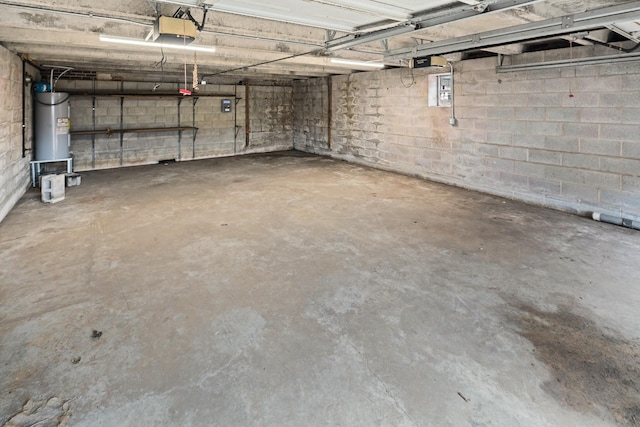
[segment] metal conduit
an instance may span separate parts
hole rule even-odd
[[[536,70],[543,69],[567,67],[579,65],[588,65],[609,64],[617,62],[628,62],[640,60],[640,53],[632,54],[610,55],[587,58],[582,58],[543,62],[523,64],[500,66],[496,67],[496,72],[503,73],[530,70]]]

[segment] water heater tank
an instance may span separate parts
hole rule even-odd
[[[35,93],[35,161],[69,159],[70,133],[69,135],[70,119],[70,115],[69,94],[60,92]]]

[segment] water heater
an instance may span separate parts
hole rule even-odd
[[[61,92],[44,92],[42,93],[35,93],[35,160],[41,161],[50,160],[59,160],[69,158],[70,135],[69,131],[70,125],[70,113],[69,94]]]

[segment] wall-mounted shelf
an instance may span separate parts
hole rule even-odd
[[[172,131],[193,130],[197,132],[198,128],[191,126],[177,126],[175,127],[168,127],[146,128],[140,128],[118,129],[108,128],[101,130],[83,130],[69,131],[70,135],[74,136],[81,135],[99,135],[104,134],[109,138],[118,133],[122,134],[125,133],[140,133],[159,132]]]
[[[178,134],[177,160],[182,160],[184,131],[192,131],[190,136],[191,144],[191,158],[196,158],[196,141],[198,130],[196,126],[196,105],[200,98],[213,98],[234,99],[237,106],[239,99],[234,85],[234,93],[200,93],[196,92],[191,95],[184,95],[179,93],[178,88],[170,91],[126,90],[122,81],[119,89],[107,89],[97,90],[95,81],[92,89],[72,89],[63,91],[75,97],[91,98],[93,130],[75,130],[70,132],[70,136],[79,136],[86,135],[91,137],[91,168],[96,168],[96,146],[97,136],[106,135],[109,139],[115,134],[119,135],[120,144],[119,151],[120,165],[122,166],[124,162],[125,143],[124,134],[133,133],[170,132],[175,130]],[[155,99],[172,99],[176,101],[177,126],[161,127],[131,128],[127,129],[123,128],[124,121],[124,109],[127,99],[142,99],[151,101]],[[114,98],[118,101],[120,108],[119,124],[114,125],[120,129],[108,127],[103,129],[96,129],[96,111],[98,98]],[[182,126],[183,120],[182,116],[184,104],[184,99],[190,99],[191,115],[187,120],[191,121],[192,126]],[[234,137],[234,154],[236,150],[236,141],[238,133],[237,128]],[[234,125],[236,121],[235,108],[234,110]]]
[[[64,92],[74,96],[93,97],[108,97],[148,99],[151,98],[195,98],[206,97],[229,98],[235,98],[235,94],[231,93],[195,93],[191,95],[184,95],[180,94],[176,91],[150,92],[128,92],[106,91],[89,91],[65,90]]]

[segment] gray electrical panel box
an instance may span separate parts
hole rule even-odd
[[[428,81],[429,99],[428,105],[431,106],[447,107],[452,105],[452,78],[450,73],[446,74],[438,74],[428,75]]]
[[[231,112],[232,108],[232,105],[231,100],[227,99],[223,99],[222,102],[221,107],[221,111],[224,112]]]
[[[438,96],[438,101],[439,101],[438,105],[447,106],[451,106],[452,96],[452,89],[451,85],[452,79],[450,75],[440,75],[438,81],[439,85]]]

